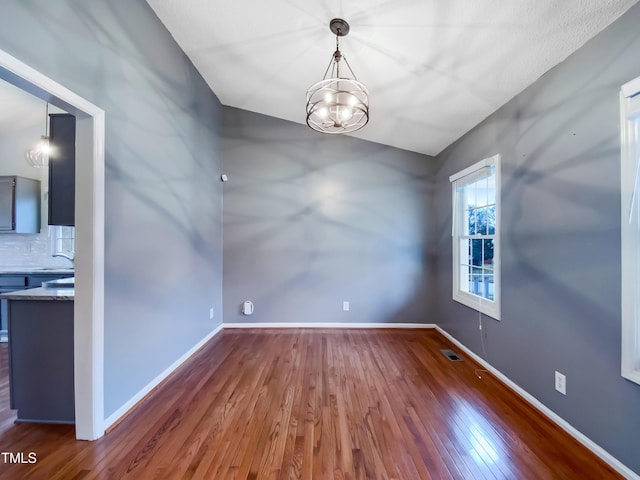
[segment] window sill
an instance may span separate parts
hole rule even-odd
[[[640,369],[636,370],[633,370],[625,372],[622,373],[622,376],[626,379],[639,385],[640,385]]]
[[[500,321],[500,311],[498,302],[484,299],[482,300],[478,297],[474,295],[470,295],[463,292],[453,292],[453,300],[466,306],[482,313],[496,320]]]

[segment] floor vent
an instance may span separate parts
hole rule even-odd
[[[462,361],[462,360],[453,350],[449,349],[441,349],[442,354],[446,356],[450,361]]]

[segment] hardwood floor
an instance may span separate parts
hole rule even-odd
[[[488,374],[476,375],[477,365],[465,357],[463,362],[450,362],[438,350],[455,347],[433,330],[224,330],[119,425],[97,442],[77,442],[69,426],[14,425],[4,402],[8,401],[4,379],[0,384],[0,452],[36,452],[36,464],[3,464],[0,457],[0,479],[278,479],[589,479],[622,478],[600,460]],[[0,377],[6,375],[6,348],[1,349]]]

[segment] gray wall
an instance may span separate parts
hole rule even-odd
[[[305,126],[225,106],[223,120],[223,165],[230,179],[224,186],[224,322],[435,322],[430,313],[432,282],[426,251],[433,226],[429,223],[432,194],[430,178],[434,163],[433,158],[353,138],[315,133]],[[245,299],[253,301],[256,309],[252,316],[242,316],[240,306]],[[343,299],[352,303],[350,312],[342,312]]]
[[[142,0],[118,0],[109,2],[93,0],[24,1],[0,0],[0,48],[52,78],[106,111],[105,356],[105,415],[110,415],[218,325],[221,321],[221,186],[217,179],[220,169],[218,138],[221,109],[220,103],[146,3]],[[213,305],[217,318],[209,321],[209,309]]]
[[[447,176],[483,158],[498,153],[502,155],[502,321],[484,319],[486,359],[507,376],[631,468],[640,474],[640,387],[621,378],[620,243],[620,144],[619,85],[640,75],[640,5],[635,6],[619,20],[437,157],[437,222],[441,233],[437,246],[440,325],[479,355],[483,356],[477,313],[451,300],[451,188]],[[554,391],[554,370],[567,375],[567,397]]]

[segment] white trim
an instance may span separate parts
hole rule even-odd
[[[621,202],[621,359],[621,376],[640,385],[640,296],[637,291],[640,280],[640,258],[638,254],[638,246],[640,242],[639,208],[638,175],[639,161],[636,156],[640,150],[640,139],[635,138],[634,126],[640,113],[640,97],[629,98],[625,96],[624,87],[637,81],[636,87],[640,88],[640,77],[623,86],[620,95],[620,119],[621,141],[620,174]]]
[[[105,116],[104,111],[53,80],[0,49],[0,77],[8,77],[12,74],[19,78],[5,78],[15,85],[32,93],[36,91],[44,92],[63,102],[77,114],[77,125],[87,138],[80,139],[76,148],[83,152],[91,152],[78,158],[91,158],[91,161],[76,161],[76,177],[85,181],[76,182],[76,234],[82,241],[78,243],[77,260],[75,267],[76,285],[74,308],[74,367],[76,438],[90,440],[97,439],[104,434],[104,387],[103,383],[104,363],[104,161]]]
[[[452,187],[452,296],[453,300],[493,318],[497,320],[501,319],[501,244],[500,240],[501,230],[501,157],[499,153],[491,157],[486,158],[449,177]],[[494,300],[489,300],[477,295],[461,291],[460,268],[459,222],[461,212],[464,208],[458,200],[458,194],[457,189],[467,184],[459,181],[465,177],[474,178],[474,174],[482,169],[493,165],[495,169],[496,195],[495,193],[496,211],[495,217],[494,254],[493,262],[494,270]]]
[[[640,76],[628,82],[621,87],[621,93],[625,98],[629,98],[640,93]]]
[[[224,329],[222,323],[211,332],[157,376],[110,416],[104,420],[104,429],[107,429],[118,421],[122,417],[126,414],[139,402],[170,375],[187,361],[211,339]]]
[[[616,458],[574,427],[561,417],[546,406],[525,390],[519,386],[505,375],[472,351],[439,326],[435,329],[462,350],[470,357],[478,363],[531,405],[586,447],[626,478],[634,480],[640,480],[640,476],[635,473]]]
[[[499,155],[497,155],[482,160],[450,176],[449,180],[451,183],[464,177],[470,175],[479,170],[483,168],[488,167],[494,164],[497,156],[499,160]]]
[[[275,323],[223,323],[224,329],[248,329],[253,328],[257,329],[278,328],[307,328],[311,329],[324,328],[351,329],[432,329],[437,328],[435,324],[390,323],[348,323],[328,322],[306,323],[302,322],[292,323]]]

